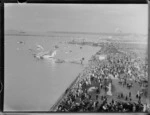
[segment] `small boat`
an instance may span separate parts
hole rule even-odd
[[[23,44],[25,42],[21,41],[16,42],[19,44]]]

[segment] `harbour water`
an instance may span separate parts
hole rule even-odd
[[[11,36],[5,35],[5,49],[4,54],[5,71],[4,75],[5,81],[4,105],[4,111],[48,111],[66,89],[83,69],[86,65],[91,56],[95,54],[101,47],[83,46],[73,45],[66,44],[66,42],[72,39],[68,37],[63,37],[29,36]],[[58,45],[57,53],[55,58],[59,59],[70,60],[78,60],[78,61],[84,57],[84,65],[72,63],[55,63],[53,59],[49,60],[38,60],[33,57],[32,52],[28,49],[32,49],[36,52],[36,45],[41,45],[45,51],[54,50],[54,45]],[[22,41],[24,43],[18,43],[18,41]]]

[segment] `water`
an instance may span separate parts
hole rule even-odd
[[[93,47],[89,46],[83,46],[82,50],[79,45],[69,45],[64,42],[71,40],[69,37],[53,37],[31,36],[5,36],[5,75],[4,73],[5,78],[5,82],[4,105],[4,110],[7,111],[48,111],[50,108],[57,100],[65,90],[83,69],[84,67],[83,65],[70,63],[55,63],[54,60],[37,60],[32,56],[32,52],[28,49],[36,49],[37,44],[41,45],[46,50],[53,50],[55,45],[59,46],[56,56],[56,58],[68,60],[80,60],[83,56],[85,59],[84,64],[86,65],[91,56],[95,54],[100,48]],[[16,43],[19,41],[25,42],[22,44]],[[71,50],[73,52],[68,52]]]

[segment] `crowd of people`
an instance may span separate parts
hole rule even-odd
[[[117,53],[109,52],[109,54],[104,54],[108,56],[107,57],[107,58],[103,60],[99,60],[98,56],[102,54],[99,54],[92,57],[89,68],[86,68],[83,74],[78,78],[76,82],[71,88],[66,91],[66,95],[63,99],[59,104],[56,111],[63,112],[146,112],[147,110],[147,106],[146,104],[142,102],[142,96],[144,99],[147,95],[143,95],[143,92],[137,91],[136,97],[133,96],[131,90],[129,89],[136,87],[136,86],[132,85],[136,82],[140,87],[146,87],[147,83],[142,81],[144,80],[148,80],[148,76],[146,76],[145,72],[148,72],[143,68],[146,68],[143,63],[138,63],[142,61],[139,61],[131,56],[124,53]],[[118,93],[116,96],[113,92],[114,88],[111,88],[112,95],[108,93],[109,89],[108,87],[110,83],[112,87],[114,85],[112,81],[117,79],[118,83],[118,84],[122,86],[128,90],[128,94]],[[130,81],[132,82],[127,82]]]

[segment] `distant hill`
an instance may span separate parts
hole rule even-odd
[[[47,31],[47,33],[54,33],[67,34],[93,34],[106,35],[110,35],[121,36],[119,35],[123,36],[122,35],[128,36],[132,36],[145,35],[143,34],[129,33],[113,33],[99,32],[74,32],[60,31]]]
[[[22,36],[40,36],[45,35],[45,33],[39,32],[29,31],[15,30],[5,30],[4,34],[5,32],[5,35],[9,35]]]
[[[23,35],[28,33],[24,31],[19,30],[21,31],[17,30],[5,30],[5,34],[8,35],[15,35],[20,34]]]

